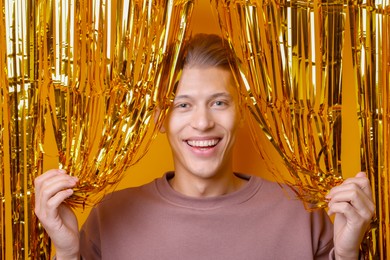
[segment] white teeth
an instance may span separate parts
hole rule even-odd
[[[219,141],[218,139],[213,139],[211,140],[188,140],[187,142],[190,146],[195,147],[211,147],[216,145]]]

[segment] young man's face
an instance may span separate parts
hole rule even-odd
[[[221,68],[209,67],[211,68],[188,68],[184,69],[178,87],[174,101],[164,126],[172,149],[176,174],[187,175],[198,178],[217,178],[232,172],[232,150],[236,136],[236,132],[241,122],[242,116],[238,104],[238,95],[231,72]]]

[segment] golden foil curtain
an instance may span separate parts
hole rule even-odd
[[[259,0],[238,1],[213,1],[223,33],[236,54],[239,64],[237,71],[237,78],[245,88],[244,95],[246,95],[251,114],[253,135],[256,140],[262,131],[283,159],[292,177],[292,181],[274,171],[277,178],[297,188],[299,197],[314,208],[327,206],[324,195],[335,185],[341,181],[341,108],[342,102],[341,91],[342,61],[341,57],[344,40],[344,29],[345,17],[343,13],[343,1],[265,1]],[[257,148],[262,152],[262,146],[257,140]]]
[[[390,127],[389,123],[390,81],[390,1],[309,1],[213,0],[223,34],[234,51],[239,65],[236,69],[237,80],[245,87],[244,91],[252,117],[253,136],[260,152],[264,154],[261,143],[263,136],[271,142],[284,161],[292,177],[292,181],[282,176],[274,169],[275,177],[298,189],[298,196],[313,208],[326,207],[325,194],[342,180],[341,165],[341,143],[342,87],[341,83],[344,39],[347,30],[351,37],[353,69],[356,82],[349,82],[356,85],[356,93],[347,93],[357,96],[357,111],[361,134],[361,156],[362,170],[367,171],[370,179],[377,208],[372,228],[362,246],[362,251],[365,259],[387,259],[390,255],[390,175],[388,170],[390,157],[389,148]]]
[[[0,32],[0,55],[1,63],[0,76],[1,98],[1,120],[0,125],[1,133],[0,146],[1,165],[0,169],[1,225],[0,229],[1,241],[0,259],[22,259],[27,257],[30,246],[40,246],[30,240],[30,229],[33,221],[32,182],[33,177],[42,166],[42,155],[40,151],[39,140],[43,137],[42,127],[37,126],[42,118],[42,107],[38,106],[43,103],[37,98],[43,93],[39,92],[36,84],[39,73],[36,63],[36,46],[34,4],[23,1],[6,1],[0,0],[1,11]]]
[[[0,57],[1,61],[0,78],[1,95],[0,136],[0,215],[0,259],[50,259],[50,245],[49,240],[37,221],[33,212],[33,178],[43,172],[43,155],[48,144],[44,142],[48,129],[52,127],[58,152],[59,166],[80,179],[75,195],[67,201],[72,205],[82,205],[95,202],[103,195],[102,190],[118,182],[125,168],[136,162],[145,152],[154,135],[156,129],[153,123],[153,116],[156,106],[165,106],[176,78],[181,45],[186,35],[193,4],[191,0],[49,0],[0,0],[1,13],[0,28]],[[49,157],[58,156],[49,153]],[[158,123],[162,120],[163,112]]]
[[[357,1],[348,6],[351,29],[351,38],[353,58],[353,67],[356,81],[361,139],[361,157],[362,169],[367,172],[371,181],[373,193],[376,205],[376,218],[363,246],[366,259],[388,259],[390,255],[390,174],[389,170],[390,164],[390,104],[390,1]]]

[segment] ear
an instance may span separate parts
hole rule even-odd
[[[163,112],[160,106],[158,106],[155,111],[153,115],[154,122],[157,126],[159,130],[160,133],[166,133],[165,122],[166,119],[162,119],[163,115]],[[166,115],[164,116],[166,117]]]

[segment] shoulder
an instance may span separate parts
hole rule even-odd
[[[306,204],[298,197],[298,191],[293,187],[284,183],[280,183],[262,178],[257,176],[250,176],[253,182],[258,183],[259,189],[256,195],[258,201],[267,207],[273,210],[273,211],[279,209],[286,212],[289,211],[289,214],[294,214],[307,215],[308,218],[312,215],[327,215],[324,209],[316,210],[308,210],[312,207],[308,204]]]
[[[289,186],[283,183],[279,183],[274,181],[262,178],[258,176],[250,176],[251,180],[259,185],[259,195],[265,200],[274,201],[272,202],[278,201],[287,203],[296,202],[300,205],[303,203],[297,198],[296,194],[293,189]]]
[[[263,179],[261,179],[262,184],[259,193],[258,202],[264,203],[265,211],[271,214],[273,219],[281,219],[282,222],[303,226],[307,226],[307,230],[309,230],[314,240],[318,240],[326,233],[327,239],[332,237],[333,233],[333,225],[325,209],[312,209],[311,205],[307,204],[307,206],[298,196],[298,191],[293,187],[286,184],[279,183]],[[258,176],[253,178],[259,178]]]
[[[110,192],[105,195],[101,201],[96,204],[94,208],[100,211],[114,210],[117,208],[122,209],[123,207],[130,206],[135,203],[137,204],[141,203],[149,198],[154,195],[154,188],[156,180],[140,186],[131,187],[123,189]]]

